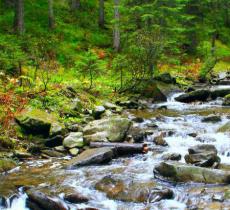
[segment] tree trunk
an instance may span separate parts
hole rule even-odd
[[[114,34],[113,46],[116,52],[118,52],[120,49],[120,30],[119,26],[120,16],[119,10],[118,6],[119,8],[119,2],[120,4],[119,0],[114,0],[114,17],[115,21],[114,30],[113,34]]]
[[[53,0],[48,0],[48,23],[49,29],[54,29],[55,25],[54,13],[53,6]]]
[[[15,32],[19,34],[19,35],[23,34],[24,30],[24,0],[15,0],[15,9],[14,26]]]
[[[105,23],[105,19],[104,6],[104,0],[99,0],[99,18],[98,23],[100,28],[104,28]]]
[[[75,11],[79,9],[80,7],[80,0],[71,0],[70,3],[71,11]]]

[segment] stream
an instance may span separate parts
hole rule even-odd
[[[115,159],[108,164],[103,165],[82,167],[74,170],[67,170],[63,169],[63,165],[69,157],[60,159],[32,160],[22,164],[17,168],[4,175],[0,175],[0,194],[7,197],[11,196],[7,201],[7,208],[0,207],[1,210],[27,210],[26,205],[26,200],[27,196],[24,192],[22,186],[31,186],[51,196],[55,196],[62,202],[72,210],[79,209],[83,209],[89,207],[102,210],[152,210],[163,209],[161,210],[176,209],[180,210],[189,209],[230,209],[230,200],[226,199],[223,202],[213,201],[213,195],[220,196],[229,191],[229,185],[221,185],[194,183],[175,183],[155,178],[153,171],[154,166],[162,160],[162,156],[168,153],[180,153],[182,157],[180,162],[185,162],[184,157],[188,152],[188,148],[200,144],[212,144],[218,149],[218,155],[221,159],[221,163],[230,164],[230,134],[216,132],[220,127],[230,120],[230,107],[223,107],[221,99],[204,103],[183,104],[175,101],[174,98],[182,93],[174,93],[168,97],[168,101],[164,103],[154,104],[148,104],[148,108],[141,110],[130,110],[126,111],[129,118],[139,117],[144,118],[144,122],[140,123],[134,123],[134,125],[153,132],[148,135],[145,140],[150,148],[148,154],[141,154]],[[174,193],[173,199],[166,199],[153,203],[149,202],[145,203],[124,202],[110,199],[102,192],[96,190],[94,186],[100,180],[107,175],[112,175],[122,179],[134,183],[156,183],[157,186],[166,187],[172,189]],[[82,204],[72,204],[64,202],[63,197],[65,193],[77,191],[90,198],[89,202]],[[162,132],[166,133],[165,139],[169,145],[168,147],[156,146],[153,142],[154,137],[158,136]],[[221,116],[221,122],[216,123],[202,122],[202,118],[211,114],[215,114]],[[150,128],[148,125],[152,123],[156,124],[158,128]],[[195,138],[190,134],[196,134]]]

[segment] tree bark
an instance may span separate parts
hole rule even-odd
[[[14,26],[15,32],[19,34],[20,35],[24,33],[24,0],[15,0],[15,9]]]
[[[53,8],[53,0],[48,0],[48,23],[49,29],[54,29],[55,25],[54,11]]]
[[[104,28],[105,26],[105,19],[104,4],[104,0],[99,0],[99,18],[98,23],[100,28]]]
[[[120,48],[120,30],[119,26],[120,16],[119,7],[118,9],[120,1],[121,0],[114,0],[114,16],[115,22],[113,34],[114,38],[112,39],[114,39],[113,42],[113,46],[116,52],[119,52]]]

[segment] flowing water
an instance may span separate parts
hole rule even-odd
[[[18,168],[12,171],[8,174],[0,177],[0,195],[8,196],[15,194],[14,199],[8,199],[8,208],[0,208],[3,210],[26,210],[25,203],[27,196],[23,191],[21,186],[32,186],[41,191],[53,196],[55,196],[71,209],[78,209],[88,207],[92,207],[103,210],[126,210],[161,209],[165,210],[172,209],[192,209],[192,206],[197,206],[201,209],[230,209],[230,203],[229,196],[222,202],[216,202],[212,201],[212,195],[225,195],[230,192],[229,185],[222,186],[218,185],[208,185],[196,183],[174,183],[154,178],[153,167],[162,160],[162,156],[167,153],[180,153],[182,156],[181,162],[184,162],[184,157],[189,147],[199,144],[212,144],[216,146],[222,163],[230,164],[230,134],[217,132],[218,128],[228,122],[230,117],[230,107],[222,107],[220,99],[206,103],[185,104],[174,101],[175,96],[182,93],[177,93],[169,96],[168,102],[159,104],[150,104],[148,108],[144,110],[132,111],[127,112],[130,118],[139,116],[145,118],[144,123],[135,123],[135,126],[139,126],[143,129],[151,130],[147,125],[151,123],[157,124],[158,128],[152,128],[153,134],[147,136],[146,141],[149,144],[150,150],[147,154],[115,159],[110,163],[105,165],[83,167],[75,170],[65,170],[62,166],[65,160],[37,160],[24,163]],[[170,188],[174,191],[174,198],[154,203],[137,203],[117,201],[108,198],[105,193],[97,191],[94,186],[100,180],[107,175],[112,175],[127,181],[128,180],[134,183],[155,183],[159,186]],[[63,198],[64,194],[73,191],[77,191],[90,198],[89,202],[84,204],[74,205],[64,203]],[[164,148],[153,144],[153,138],[163,132],[168,134],[165,138],[169,146]],[[221,122],[215,123],[203,123],[201,118],[211,114],[221,115]],[[191,137],[190,133],[195,133],[198,137]],[[163,106],[167,106],[168,109],[158,109]]]

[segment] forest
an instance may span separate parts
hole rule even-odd
[[[98,210],[145,210],[228,209],[230,204],[230,74],[230,0],[225,0],[0,0],[0,210]]]

